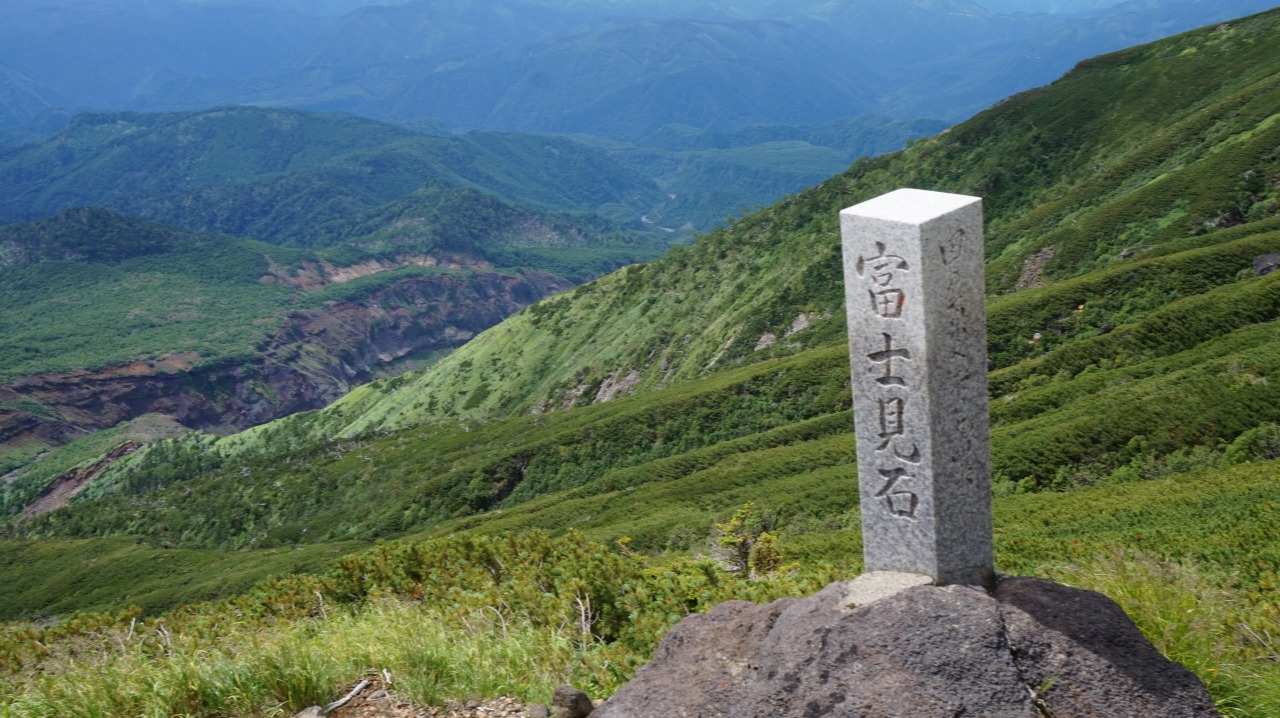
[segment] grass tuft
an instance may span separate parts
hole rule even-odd
[[[1228,716],[1242,718],[1280,715],[1280,657],[1275,650],[1280,646],[1270,638],[1280,614],[1275,604],[1249,602],[1248,593],[1232,576],[1188,560],[1172,561],[1144,552],[1115,547],[1085,563],[1060,565],[1048,568],[1049,575],[1062,582],[1102,592],[1117,602],[1134,620],[1141,631],[1162,653],[1196,673],[1214,696],[1218,709]]]

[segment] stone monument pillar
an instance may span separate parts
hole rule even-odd
[[[980,198],[902,188],[841,211],[841,223],[865,562],[866,570],[921,574],[940,584],[991,585],[994,579],[993,564],[982,211]]]

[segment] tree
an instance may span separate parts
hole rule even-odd
[[[727,522],[714,525],[720,535],[716,543],[729,553],[723,560],[731,572],[754,580],[775,572],[782,564],[782,553],[777,544],[777,535],[768,531],[765,519],[754,511],[754,502],[747,502]]]

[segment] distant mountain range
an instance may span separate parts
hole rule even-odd
[[[874,0],[792,3],[709,2],[700,4],[653,2],[588,3],[547,0],[418,0],[397,4],[328,3],[313,7],[283,0],[169,3],[14,0],[0,11],[0,137],[12,141],[54,128],[76,111],[126,109],[157,111],[249,103],[346,112],[407,123],[434,117],[455,129],[586,133],[635,141],[670,123],[732,131],[756,124],[817,124],[865,113],[886,112],[899,119],[932,118],[954,122],[1015,91],[1052,80],[1081,58],[1189,28],[1269,8],[1269,0],[1145,0],[1123,3],[1080,2],[1032,5],[1008,0],[990,6],[959,0]]]
[[[0,7],[0,147],[40,138],[72,122],[70,132],[40,144],[97,166],[76,168],[39,159],[38,181],[0,177],[0,221],[35,219],[86,201],[178,226],[291,243],[328,219],[403,195],[424,178],[495,190],[502,199],[553,209],[598,212],[616,222],[685,237],[818,182],[863,155],[875,155],[939,130],[1018,89],[1047,82],[1085,56],[1268,6],[1270,0],[1144,0],[1117,4],[1090,0],[1031,7],[1016,0],[987,6],[955,0],[875,0],[823,3],[512,0],[429,0],[374,4],[353,0],[309,4],[283,0],[159,4],[138,0],[15,0]],[[160,128],[165,122],[196,122],[162,114],[176,108],[211,117],[206,108],[247,104],[339,111],[388,120],[432,139],[350,121],[345,133],[367,127],[383,148],[354,143],[340,160],[330,149],[323,167],[303,159],[285,170],[219,168],[223,152],[247,148],[255,130],[241,125],[230,144],[195,144],[210,152],[191,177],[160,173],[144,180],[135,167],[128,182],[107,182],[125,152],[148,157],[167,140]],[[500,179],[494,162],[516,161],[531,146],[558,147],[592,165],[603,156],[557,140],[500,139],[493,133],[444,139],[452,128],[568,134],[635,173],[652,184],[621,202],[560,197],[527,174]],[[107,123],[146,128],[149,137],[114,138],[116,159],[89,159],[102,132],[87,140],[87,127]],[[391,168],[380,190],[354,198],[350,187],[375,166]],[[110,118],[111,112],[76,113],[85,109],[162,111],[159,117]],[[472,169],[448,164],[473,151],[486,158]],[[305,130],[285,142],[329,141]],[[204,176],[212,170],[230,178],[221,184]],[[168,190],[137,189],[138,181]]]
[[[161,413],[190,428],[242,428],[295,411],[323,406],[359,383],[428,363],[528,303],[621,266],[661,255],[675,235],[646,229],[639,216],[670,199],[653,181],[572,140],[498,133],[434,137],[369,120],[274,109],[225,108],[195,113],[82,115],[48,139],[0,152],[0,222],[0,256],[0,471],[35,452],[149,413]]]
[[[901,122],[886,116],[867,116],[815,126],[760,126],[733,133],[717,133],[686,126],[670,126],[643,145],[588,136],[559,137],[477,131],[460,135],[424,134],[397,126],[348,116],[251,107],[226,107],[203,111],[167,113],[84,113],[58,132],[16,148],[0,148],[0,223],[39,219],[74,206],[99,205],[145,219],[294,246],[318,246],[334,240],[352,215],[398,199],[431,181],[482,190],[506,201],[552,211],[598,214],[623,227],[668,235],[659,244],[713,227],[725,219],[843,170],[855,157],[887,151],[945,126],[933,121]]]
[[[428,136],[368,119],[242,107],[186,113],[150,114],[86,114],[77,117],[67,128],[40,141],[0,152],[0,221],[34,220],[72,206],[101,205],[196,229],[244,235],[275,243],[317,244],[308,237],[321,222],[343,217],[351,209],[390,202],[435,179],[462,187],[481,188],[508,201],[561,211],[590,212],[612,209],[621,221],[638,225],[637,217],[667,198],[652,180],[622,167],[598,151],[567,140],[526,135],[476,133],[454,137]],[[263,217],[282,211],[293,213],[288,219]]]

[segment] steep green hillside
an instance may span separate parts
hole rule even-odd
[[[800,532],[816,511],[841,513],[852,508],[857,494],[833,501],[833,486],[853,480],[853,445],[845,348],[833,345],[719,374],[710,379],[588,407],[475,425],[454,423],[316,442],[315,412],[220,440],[190,438],[159,443],[103,473],[85,493],[90,500],[10,527],[11,535],[38,537],[140,534],[177,546],[233,548],[395,535],[487,510],[524,511],[538,527],[583,526],[566,515],[538,507],[542,496],[553,506],[570,499],[603,494],[628,518],[583,508],[590,526],[631,536],[637,548],[655,550],[685,545],[706,521],[706,504],[673,499],[648,502],[659,518],[649,523],[626,492],[648,486],[636,499],[686,484],[722,510],[751,497],[771,507],[781,528]],[[993,463],[996,492],[1005,494],[1152,478],[1195,467],[1226,465],[1279,454],[1280,399],[1274,381],[1280,325],[1270,322],[1245,326],[1213,341],[1130,366],[1105,361],[1070,381],[1067,374],[1036,375],[1012,394],[997,380],[993,414]],[[769,481],[806,480],[820,481],[812,491],[763,489]],[[1271,275],[1244,283],[1275,293],[1280,277]],[[815,496],[825,496],[820,510],[810,504]]]
[[[1236,282],[1256,255],[1278,250],[1267,233],[1277,229],[1280,119],[1280,13],[1272,12],[1089,61],[1055,84],[1011,98],[973,119],[904,152],[864,161],[818,187],[747,217],[649,265],[631,267],[525,311],[405,386],[363,388],[325,412],[325,431],[351,434],[443,416],[502,416],[588,403],[625,391],[651,389],[705,376],[717,370],[838,340],[844,332],[837,213],[843,207],[902,185],[984,196],[988,222],[988,283],[996,295],[1050,283],[1048,288],[992,301],[992,354],[1002,368],[1071,340],[1139,321],[1171,301],[1222,286],[1214,312],[1232,312]],[[1259,304],[1251,321],[1266,319],[1267,304]]]

